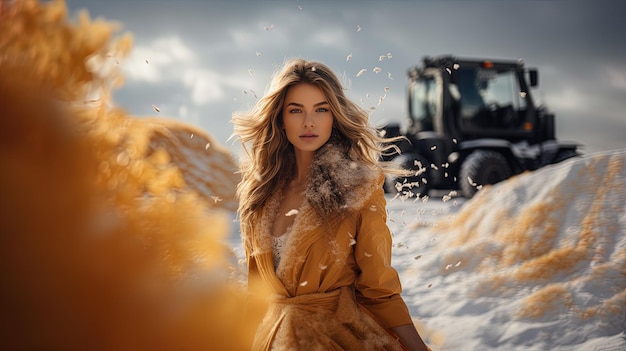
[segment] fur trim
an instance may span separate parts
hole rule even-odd
[[[382,172],[349,158],[346,151],[337,143],[332,140],[318,150],[311,166],[308,183],[305,193],[305,200],[297,215],[291,228],[291,233],[287,240],[285,252],[277,271],[280,275],[284,268],[284,262],[300,259],[297,250],[303,242],[313,238],[298,235],[303,232],[309,232],[341,214],[359,210],[369,198],[376,187],[380,186],[379,182]],[[252,242],[250,255],[254,256],[264,253],[272,254],[273,238],[271,234],[272,224],[278,214],[278,209],[283,195],[281,182],[276,191],[265,204],[256,234],[248,239]]]
[[[373,187],[377,186],[377,180],[381,173],[377,170],[367,167],[363,164],[349,158],[346,151],[339,145],[331,141],[318,150],[311,166],[306,194],[306,199],[320,214],[324,218],[340,215],[348,211],[359,209],[371,193]]]

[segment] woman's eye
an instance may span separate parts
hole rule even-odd
[[[329,112],[329,109],[327,108],[318,108],[318,110],[316,111],[321,112]]]
[[[301,111],[301,109],[293,109],[289,110],[289,113],[300,113]]]

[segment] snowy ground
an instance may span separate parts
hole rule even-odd
[[[522,174],[496,186],[485,188],[471,201],[445,193],[431,193],[427,200],[404,199],[388,196],[389,225],[394,239],[393,264],[399,272],[404,286],[403,295],[425,338],[437,350],[608,350],[626,350],[626,158],[626,150],[617,150],[577,158],[531,173]],[[237,256],[243,257],[238,237],[234,234],[230,241]]]

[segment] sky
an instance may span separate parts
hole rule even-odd
[[[626,148],[624,133],[626,129],[626,28],[621,24],[626,2],[618,0],[581,1],[577,0],[439,1],[381,0],[377,1],[285,0],[253,1],[149,0],[65,0],[71,15],[75,15],[77,10],[86,9],[93,18],[101,18],[121,24],[119,34],[131,33],[134,39],[132,54],[122,62],[126,82],[114,95],[115,103],[137,117],[156,116],[179,119],[205,130],[221,144],[236,152],[239,146],[231,137],[233,130],[231,115],[239,111],[247,111],[264,92],[274,72],[289,58],[301,57],[326,63],[342,78],[349,97],[371,111],[371,123],[378,126],[394,122],[406,126],[406,72],[410,67],[420,63],[423,57],[450,54],[463,57],[522,59],[530,66],[540,70],[540,87],[533,92],[538,100],[556,114],[557,139],[581,143],[583,153]],[[365,73],[356,77],[363,68]]]

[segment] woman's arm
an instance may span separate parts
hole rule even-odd
[[[430,350],[425,344],[421,338],[413,324],[407,324],[391,328],[392,331],[398,336],[400,340],[409,351],[428,351]]]

